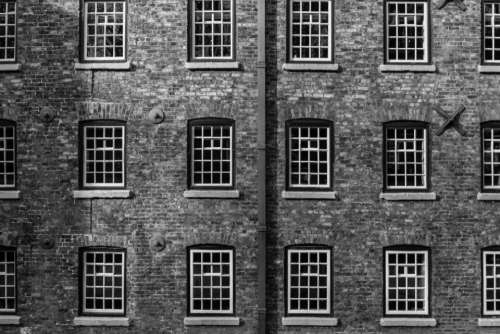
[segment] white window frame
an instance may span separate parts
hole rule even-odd
[[[385,292],[384,290],[385,298],[385,315],[406,316],[425,316],[429,315],[429,274],[430,270],[429,265],[429,250],[417,250],[389,249],[385,251]],[[389,295],[389,281],[390,277],[389,272],[389,254],[395,254],[397,259],[398,254],[414,254],[415,258],[419,254],[424,254],[424,267],[425,271],[424,284],[424,310],[420,311],[399,311],[389,310],[389,304],[390,300]],[[408,274],[404,274],[403,277],[413,277],[417,280],[416,270],[414,275]],[[398,265],[396,265],[396,281],[398,278]],[[408,291],[406,286],[405,291]],[[408,301],[408,298],[404,299]]]
[[[500,45],[496,46],[495,38],[500,36],[496,36],[495,29],[500,28],[500,24],[498,25],[495,24],[495,17],[500,17],[500,11],[495,11],[495,7],[500,7],[500,1],[488,1],[482,0],[482,46],[482,62],[485,64],[500,64],[500,58],[496,59],[495,56],[495,50],[500,53]],[[487,39],[492,39],[492,48],[486,48],[486,28],[487,30],[486,21],[486,6],[492,6],[493,8],[491,14],[492,19],[491,20],[492,25],[488,27],[492,28],[492,35]],[[486,59],[486,49],[491,50],[493,60]]]
[[[310,247],[289,247],[286,252],[287,260],[286,258],[287,264],[286,287],[287,291],[286,310],[288,315],[330,315],[332,312],[332,283],[331,260],[331,249],[324,247],[315,248],[312,246]],[[326,285],[327,293],[327,308],[323,310],[310,310],[300,309],[300,305],[298,310],[292,310],[291,305],[291,288],[292,290],[291,281],[291,265],[292,267],[291,257],[292,253],[298,253],[300,258],[301,254],[305,253],[309,254],[314,253],[318,254],[323,253],[327,255],[327,287]],[[301,271],[299,276],[311,276],[310,267],[308,267],[308,273],[304,275]],[[310,289],[311,285],[307,285],[307,289]],[[299,306],[302,298],[299,297]],[[320,276],[318,268],[318,280]],[[320,263],[318,257],[318,266]]]
[[[17,162],[16,155],[17,157],[16,128],[16,123],[4,120],[0,120],[0,127],[3,131],[3,136],[0,137],[0,143],[2,143],[0,150],[0,153],[4,155],[4,159],[0,159],[0,164],[4,164],[4,172],[0,172],[0,178],[4,178],[5,184],[0,184],[0,189],[15,189],[17,181]],[[6,166],[8,163],[13,164],[13,171],[9,173],[6,170]],[[7,141],[12,139],[13,145],[12,149],[7,149]],[[6,133],[7,128],[12,128],[12,137],[8,137]],[[7,175],[12,175],[12,183],[8,184],[7,181]],[[12,159],[10,160],[7,159],[7,155],[8,151],[12,153]]]
[[[0,1],[0,5],[6,5],[6,13],[2,15],[5,17],[5,23],[0,26],[5,27],[5,34],[0,37],[1,38],[5,39],[5,46],[0,49],[0,51],[6,53],[8,49],[13,49],[13,58],[4,58],[0,59],[0,63],[9,63],[16,62],[17,56],[17,0],[12,0],[8,1]],[[14,23],[8,23],[8,16],[13,13],[8,11],[9,2],[14,4]],[[14,47],[8,47],[7,45],[7,38],[14,38]],[[8,34],[8,26],[14,26],[14,34]]]
[[[487,278],[493,278],[494,286],[493,290],[494,296],[493,300],[495,305],[498,300],[500,303],[500,299],[495,298],[497,291],[500,291],[500,286],[497,286],[496,281],[500,278],[500,274],[496,274],[497,268],[500,268],[500,262],[496,263],[496,255],[500,256],[500,250],[483,250],[482,253],[482,292],[483,296],[482,301],[482,305],[483,315],[488,316],[496,316],[500,315],[500,307],[495,311],[488,311],[486,306],[488,301],[487,296]],[[493,270],[493,275],[487,275],[487,266],[486,259],[488,255],[492,255],[494,259]]]
[[[423,1],[406,1],[386,0],[385,5],[385,13],[386,15],[385,30],[386,28],[385,39],[386,44],[385,51],[386,64],[406,64],[410,63],[421,64],[430,63],[430,42],[429,44],[430,36],[430,26],[429,22],[430,18],[430,13],[429,2],[425,0]],[[396,4],[396,6],[399,4],[424,4],[424,15],[423,28],[424,32],[423,43],[424,56],[422,60],[410,60],[406,59],[402,60],[398,59],[390,59],[389,54],[389,37],[389,4]],[[405,43],[406,47],[403,49],[408,50],[408,35],[405,35]],[[401,26],[396,22],[396,30]],[[407,27],[408,25],[406,23],[402,26]],[[396,48],[396,54],[399,49],[400,48]],[[414,50],[417,50],[416,44]]]
[[[333,27],[334,13],[333,15],[334,7],[333,0],[327,0],[328,4],[328,58],[314,57],[303,58],[302,56],[298,57],[293,57],[293,50],[294,46],[293,41],[294,34],[293,33],[293,14],[296,13],[293,9],[293,1],[299,1],[301,2],[305,0],[287,0],[289,8],[289,20],[288,25],[289,33],[288,39],[289,43],[288,47],[289,57],[290,61],[295,62],[318,62],[325,63],[333,61],[334,40],[333,35],[334,31]],[[319,2],[321,7],[322,0],[312,0]],[[299,12],[302,18],[302,9]],[[308,37],[311,38],[311,33],[309,33]],[[320,15],[321,11],[318,11],[318,15],[322,16]],[[309,43],[309,50],[311,47],[311,43]],[[303,37],[301,33],[299,38]],[[301,22],[301,30],[303,24]],[[313,25],[309,24],[309,28]]]
[[[212,315],[221,314],[223,315],[234,314],[234,249],[226,247],[194,247],[189,249],[189,313],[193,315],[198,315],[207,314]],[[194,273],[193,269],[194,263],[194,253],[211,253],[209,254],[218,253],[225,253],[229,254],[229,310],[207,310],[206,309],[198,310],[194,310]],[[214,273],[208,274],[202,273],[202,277],[209,276],[218,276],[222,279],[222,270],[218,273]],[[222,281],[220,287],[223,288]],[[201,301],[205,300],[202,296]],[[221,264],[223,263],[221,258]],[[202,259],[202,263],[204,263]]]
[[[492,134],[490,142],[490,147],[486,151],[486,140],[485,136],[487,131],[491,132],[496,131],[500,132],[500,127],[493,125],[489,125],[487,124],[482,127],[481,132],[483,152],[482,157],[482,186],[484,190],[495,191],[500,191],[500,184],[496,185],[486,185],[485,180],[486,177],[489,176],[493,177],[498,176],[500,177],[500,173],[495,173],[495,166],[498,166],[500,169],[500,161],[497,163],[495,163],[495,155],[500,156],[500,149],[494,149],[494,143],[500,143],[500,139],[495,139]],[[485,169],[488,164],[491,169],[491,174],[485,174]],[[490,154],[491,156],[490,162],[485,160],[486,154]],[[492,183],[494,184],[494,180]]]
[[[5,261],[0,262],[0,270],[3,266],[5,269],[0,271],[0,276],[3,276],[5,280],[5,284],[1,285],[0,289],[4,289],[4,297],[1,298],[7,301],[7,288],[14,288],[14,308],[0,308],[0,314],[15,314],[17,311],[17,253],[16,249],[8,247],[0,247],[0,253],[4,253]],[[13,264],[14,268],[14,275],[7,272],[7,264]],[[7,253],[9,252],[14,253],[14,261],[7,261]],[[13,285],[7,283],[6,276],[14,276],[14,282]]]

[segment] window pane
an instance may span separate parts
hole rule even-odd
[[[500,251],[485,251],[483,254],[483,310],[486,315],[496,315],[500,314]]]
[[[483,139],[483,187],[486,189],[500,189],[500,128],[487,127],[484,128],[482,133]]]
[[[16,45],[16,5],[15,1],[2,1],[0,4],[0,61],[15,61]]]
[[[6,188],[15,186],[15,143],[16,140],[15,135],[15,126],[0,126],[0,188]],[[2,5],[0,2],[0,7]]]
[[[0,250],[0,312],[15,312],[16,292],[16,275],[15,250]]]

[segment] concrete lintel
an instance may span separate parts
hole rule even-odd
[[[117,198],[131,198],[131,190],[122,189],[112,190],[77,190],[73,191],[73,197],[76,199],[96,199]]]
[[[91,62],[87,63],[83,63],[76,61],[75,62],[75,69],[78,70],[129,70],[131,67],[131,63],[130,61],[122,62],[109,62],[97,63],[99,62],[93,63]]]
[[[500,193],[478,193],[477,196],[477,200],[480,201],[500,201]]]
[[[427,65],[429,64],[382,64],[380,65],[379,66],[379,71],[382,72],[436,72],[436,66],[433,64]]]
[[[0,64],[0,72],[8,72],[19,71],[21,68],[21,64],[19,63],[4,63]]]
[[[20,316],[14,315],[0,315],[0,325],[20,325]]]
[[[500,73],[500,65],[478,65],[477,69],[479,73]]]
[[[396,318],[380,318],[380,325],[383,327],[436,327],[437,323],[436,319],[432,318]]]
[[[391,201],[434,201],[437,197],[435,192],[396,192],[392,193],[380,193],[379,198],[384,200]]]
[[[79,317],[74,317],[74,325],[76,326],[107,327],[128,327],[130,324],[129,318],[125,317],[110,317],[88,316],[83,316]]]
[[[202,189],[198,190],[188,190],[184,191],[183,196],[186,198],[216,198],[225,199],[223,198],[230,199],[236,199],[240,197],[240,194],[238,190],[217,190],[207,189],[205,190]]]
[[[500,327],[500,318],[479,318],[478,321],[478,326],[481,327]]]
[[[341,69],[340,68],[338,64],[326,63],[286,63],[281,67],[285,71],[316,71],[333,72],[337,72]]]
[[[240,63],[236,61],[226,61],[214,62],[209,61],[205,62],[206,61],[200,62],[202,61],[198,62],[186,62],[185,64],[185,68],[191,70],[238,70],[240,67]]]
[[[337,198],[337,192],[333,191],[282,191],[282,197],[285,199],[315,199],[336,200]]]
[[[330,327],[334,327],[338,325],[338,319],[333,317],[282,317],[282,326],[315,326]]]
[[[0,190],[0,199],[19,199],[20,197],[20,191],[18,190]]]
[[[184,317],[184,325],[189,326],[240,326],[240,317],[228,317],[218,316],[216,317]]]

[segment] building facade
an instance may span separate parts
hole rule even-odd
[[[500,118],[498,89],[500,81],[500,3],[496,0],[387,0],[365,1],[325,0],[197,0],[175,1],[143,0],[0,0],[0,333],[7,333],[362,333],[497,333],[500,329]]]

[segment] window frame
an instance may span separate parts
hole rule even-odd
[[[123,120],[110,119],[108,120],[84,120],[79,122],[79,141],[78,146],[79,150],[79,188],[83,190],[109,190],[126,189],[127,185],[127,122]],[[86,126],[123,126],[124,133],[123,138],[123,185],[115,186],[111,185],[99,186],[85,186],[85,164],[84,153],[85,145],[84,141],[85,139],[85,134],[84,134]]]
[[[384,38],[383,41],[384,54],[383,59],[385,65],[432,65],[432,2],[429,0],[384,0],[383,7],[383,34]],[[427,41],[424,41],[424,46],[427,52],[427,57],[426,61],[396,61],[388,59],[388,17],[388,2],[421,2],[426,4],[427,11],[426,20],[427,21],[425,25],[427,34]]]
[[[288,191],[306,191],[310,192],[333,191],[334,185],[334,163],[335,159],[334,122],[326,119],[312,118],[297,118],[285,121],[285,180],[285,189]],[[328,151],[329,155],[329,166],[328,171],[329,175],[329,185],[326,187],[314,187],[292,186],[290,180],[290,127],[313,127],[315,126],[320,127],[329,127],[329,147]]]
[[[432,253],[430,247],[419,245],[391,245],[383,248],[383,316],[389,318],[389,317],[394,318],[426,318],[431,317],[432,313]],[[396,313],[388,313],[387,306],[388,306],[387,301],[388,290],[387,281],[388,276],[387,267],[387,256],[389,251],[410,252],[427,252],[427,261],[426,265],[427,269],[426,290],[426,313],[408,313],[404,312]]]
[[[13,251],[14,253],[14,270],[15,278],[14,282],[15,286],[15,296],[14,311],[4,311],[0,310],[0,315],[16,315],[18,312],[18,265],[17,260],[18,256],[17,252],[17,248],[12,246],[6,246],[0,245],[0,251]]]
[[[235,146],[236,148],[235,135],[236,129],[235,124],[235,120],[227,118],[208,117],[206,118],[197,118],[188,120],[187,149],[187,188],[191,190],[231,190],[235,189],[236,181],[236,169]],[[193,151],[192,141],[193,137],[193,133],[192,128],[197,125],[208,126],[229,126],[232,128],[231,139],[231,184],[229,185],[193,185],[192,175],[193,169],[193,161],[192,157]]]
[[[0,3],[4,3],[13,2],[15,6],[15,36],[14,55],[14,59],[4,60],[0,60],[0,64],[14,64],[18,62],[18,8],[18,1],[16,0],[0,0]]]
[[[187,316],[213,317],[228,316],[234,316],[236,313],[236,287],[236,254],[235,247],[229,245],[217,244],[199,244],[186,247],[186,260],[187,278],[186,282],[187,288],[186,299],[187,297],[186,306],[186,312]],[[192,286],[192,271],[191,252],[196,250],[205,251],[231,251],[230,278],[230,291],[231,295],[230,306],[230,311],[226,312],[192,312],[192,294],[191,290]]]
[[[493,61],[489,62],[485,61],[485,10],[485,5],[488,4],[500,4],[500,0],[481,0],[481,54],[481,65],[496,66],[500,65],[500,59],[496,61]]]
[[[382,158],[383,168],[383,192],[399,193],[418,192],[430,192],[432,188],[431,181],[431,144],[430,127],[429,123],[422,121],[410,121],[407,120],[403,121],[390,121],[383,123]],[[389,188],[387,184],[387,128],[420,128],[424,129],[426,142],[424,146],[425,150],[425,162],[426,174],[425,176],[426,188]]]
[[[335,60],[335,0],[328,0],[330,4],[329,23],[329,31],[330,35],[329,40],[329,58],[324,60],[317,58],[312,58],[308,60],[301,59],[299,60],[294,60],[292,56],[292,42],[291,38],[292,32],[291,25],[292,27],[292,7],[291,3],[295,0],[286,0],[286,63],[303,64],[333,64]]]
[[[18,165],[17,156],[17,123],[14,121],[6,119],[0,119],[0,127],[11,126],[14,128],[14,160],[13,158],[14,166],[14,183],[13,185],[5,186],[0,186],[0,191],[5,190],[3,191],[16,190],[18,187],[18,168],[17,163]]]
[[[82,63],[103,64],[106,63],[126,63],[128,60],[128,4],[129,0],[80,0],[80,6],[79,10],[80,14],[79,23],[79,62]],[[124,52],[123,59],[93,59],[89,60],[86,56],[86,33],[87,29],[86,22],[86,13],[85,4],[88,2],[123,2],[124,6],[124,38],[123,42]]]
[[[225,57],[199,58],[194,56],[194,49],[195,45],[194,40],[194,6],[193,2],[196,0],[187,0],[187,21],[188,25],[187,30],[187,43],[187,61],[190,62],[229,62],[236,61],[237,57],[237,37],[236,10],[237,12],[236,4],[236,0],[231,0],[232,11],[231,18],[232,22],[231,23],[232,34],[231,39],[231,57],[223,58]]]
[[[500,316],[500,309],[495,312],[486,312],[486,291],[485,280],[486,282],[485,269],[486,263],[485,258],[487,253],[491,253],[495,254],[496,253],[500,254],[500,246],[494,245],[496,246],[488,246],[481,249],[481,317],[487,317],[494,318]],[[496,292],[497,290],[500,291],[500,287],[494,290]]]
[[[486,193],[500,193],[500,185],[496,188],[489,187],[485,187],[484,178],[484,170],[485,166],[484,161],[484,129],[498,129],[500,132],[500,121],[487,121],[480,124],[480,151],[481,157],[480,155],[481,165],[481,173],[480,186],[481,192]]]
[[[127,312],[127,252],[126,248],[111,246],[89,246],[85,247],[80,247],[78,251],[78,314],[79,316],[112,317],[121,317],[126,316]],[[84,312],[84,305],[83,290],[86,286],[84,282],[84,268],[85,262],[84,255],[88,252],[118,252],[122,253],[123,259],[123,308],[123,312]]]

